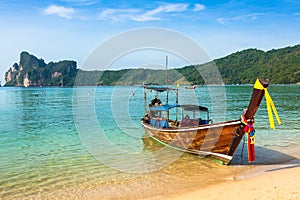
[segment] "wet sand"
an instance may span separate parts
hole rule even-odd
[[[184,154],[178,160],[162,169],[153,172],[138,174],[127,174],[126,177],[116,179],[105,182],[101,181],[101,176],[98,181],[83,180],[81,184],[76,184],[71,187],[64,187],[53,190],[45,191],[46,190],[41,191],[37,194],[26,196],[22,196],[22,199],[92,199],[115,199],[119,200],[136,199],[153,199],[151,198],[165,199],[165,196],[170,196],[176,194],[183,194],[187,192],[192,191],[205,186],[209,184],[213,184],[230,180],[241,173],[245,172],[254,167],[245,165],[243,166],[231,166],[221,165],[210,158],[200,158],[197,156],[189,154]]]
[[[196,156],[186,154],[170,165],[160,170],[154,172],[143,174],[132,174],[131,177],[119,179],[104,183],[84,181],[79,185],[75,185],[71,188],[61,188],[54,191],[42,191],[38,194],[28,196],[28,199],[116,199],[120,200],[127,199],[142,199],[153,200],[176,199],[262,199],[300,199],[300,155],[293,155],[267,149],[263,148],[257,148],[257,161],[250,164],[246,161],[247,156],[241,157],[238,151],[232,165],[227,166],[218,164],[209,158],[200,159]]]
[[[266,165],[259,165],[236,177],[232,180],[219,183],[220,184],[215,184],[182,194],[172,195],[174,196],[157,197],[157,199],[169,199],[178,200],[183,199],[187,200],[200,199],[244,199],[270,199],[279,200],[283,199],[296,200],[300,199],[300,155],[297,155],[293,160],[279,164]]]

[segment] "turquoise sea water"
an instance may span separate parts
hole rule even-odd
[[[64,198],[73,197],[78,199],[90,196],[99,198],[144,197],[159,195],[163,192],[169,192],[166,188],[162,189],[166,184],[173,183],[171,189],[182,190],[186,189],[179,183],[186,181],[186,186],[193,185],[196,179],[200,182],[212,182],[239,172],[239,168],[219,165],[210,159],[203,159],[199,157],[181,153],[161,147],[150,139],[145,138],[145,133],[140,124],[140,120],[144,113],[143,94],[143,87],[118,87],[38,88],[0,88],[0,197],[4,199],[23,198],[39,198],[50,197]],[[270,85],[269,90],[282,121],[282,125],[277,125],[275,130],[270,129],[264,100],[255,116],[256,122],[257,147],[290,155],[298,152],[300,145],[300,85]],[[252,91],[252,86],[200,87],[195,90],[186,90],[180,88],[180,103],[191,103],[198,102],[212,109],[211,116],[216,121],[238,119],[243,109],[247,107]],[[154,97],[154,93],[149,96]]]

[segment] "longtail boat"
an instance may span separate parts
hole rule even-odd
[[[191,85],[193,86],[186,86],[183,88],[188,89],[196,89],[196,85]]]
[[[254,121],[254,116],[260,104],[269,84],[268,80],[257,79],[248,107],[244,112],[241,118],[239,117],[235,120],[215,123],[210,119],[208,107],[196,105],[182,105],[178,104],[178,88],[164,87],[153,87],[144,85],[144,98],[146,101],[147,90],[150,90],[158,92],[166,92],[173,91],[176,95],[176,102],[172,105],[168,103],[163,104],[157,97],[151,101],[149,105],[145,104],[145,115],[142,119],[141,122],[147,134],[153,139],[163,144],[177,149],[182,151],[216,158],[224,164],[229,164],[233,157],[240,142],[245,134],[247,127],[251,127]],[[249,145],[253,145],[252,140],[255,136],[249,134],[248,141]],[[171,119],[174,114],[170,117],[170,114],[174,108],[176,111],[175,119]],[[250,151],[254,151],[254,146],[248,146],[248,155]],[[253,156],[250,161],[255,160],[255,151]]]

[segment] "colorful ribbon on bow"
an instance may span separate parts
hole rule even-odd
[[[265,91],[265,95],[267,107],[269,119],[271,129],[275,129],[274,119],[273,116],[272,111],[273,111],[276,117],[278,124],[281,124],[280,118],[279,117],[276,108],[268,91],[266,87],[265,89],[264,87],[258,79],[257,79],[254,85],[255,90],[256,89],[263,90]]]
[[[241,117],[241,122],[245,125],[243,130],[248,136],[248,161],[251,162],[255,161],[256,159],[255,148],[254,143],[255,145],[255,136],[256,138],[254,127],[254,119],[252,119],[248,121],[247,120],[245,116],[245,114],[247,110],[245,109]]]

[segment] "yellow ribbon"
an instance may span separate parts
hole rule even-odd
[[[273,111],[276,117],[278,124],[281,124],[281,122],[277,112],[276,108],[268,91],[267,88],[264,88],[260,81],[257,79],[254,85],[255,90],[256,89],[263,90],[265,91],[265,95],[267,107],[269,119],[270,125],[271,128],[275,129],[275,126],[272,111]]]

